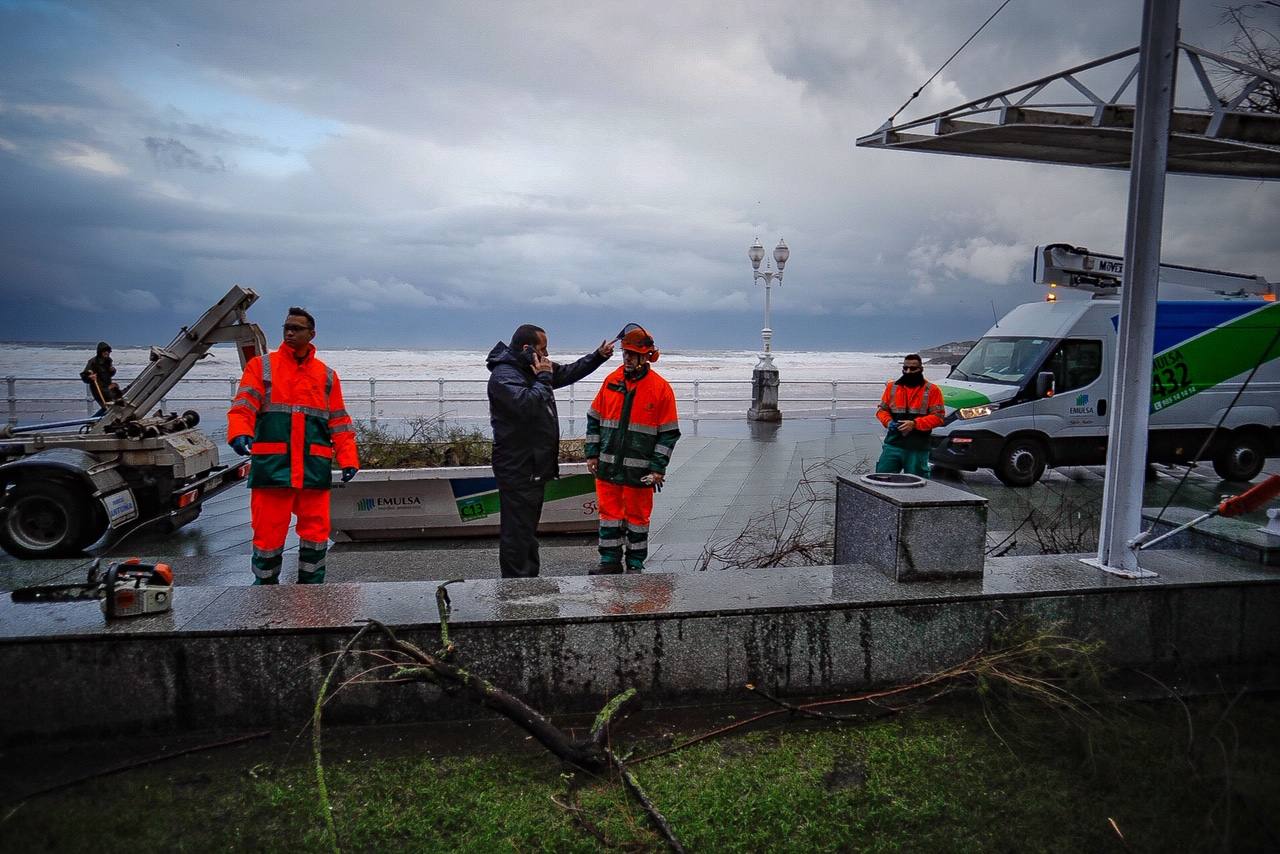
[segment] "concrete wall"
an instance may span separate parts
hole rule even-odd
[[[1075,591],[1041,592],[953,586],[935,588],[937,594],[847,602],[845,594],[879,573],[869,567],[757,571],[831,576],[825,604],[804,603],[802,607],[609,614],[483,621],[453,626],[464,664],[545,711],[595,710],[611,694],[635,686],[649,705],[738,698],[749,681],[784,695],[828,694],[899,682],[952,665],[987,645],[993,632],[1023,618],[1061,623],[1066,634],[1106,641],[1108,660],[1114,665],[1175,670],[1199,667],[1268,668],[1280,663],[1280,579],[1248,575],[1233,582],[1133,584],[1113,583]],[[178,729],[295,727],[307,720],[327,667],[356,629],[347,625],[311,629],[133,634],[0,640],[0,673],[9,689],[0,694],[0,739],[8,741],[30,735]],[[402,722],[489,714],[430,686],[380,686],[346,688],[325,709],[331,723]],[[430,650],[438,644],[437,628],[421,623],[397,631],[401,637]],[[349,678],[372,663],[366,658],[343,665],[339,679]],[[728,586],[747,575],[702,573]],[[1025,565],[1012,563],[995,577],[1009,579]],[[600,589],[614,580],[590,579]],[[664,576],[646,576],[642,580],[657,584]]]

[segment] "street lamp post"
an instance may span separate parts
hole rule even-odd
[[[763,350],[759,361],[753,370],[752,391],[752,404],[747,413],[748,420],[771,422],[781,421],[782,416],[778,406],[779,373],[773,362],[771,348],[772,334],[770,308],[770,289],[775,280],[781,286],[784,268],[791,252],[782,239],[772,253],[777,268],[775,272],[766,262],[766,269],[761,272],[760,267],[765,255],[765,251],[758,237],[748,251],[748,256],[752,264],[754,280],[763,280],[765,287],[764,312],[764,324],[762,331]]]

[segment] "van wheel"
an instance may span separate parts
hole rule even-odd
[[[23,558],[50,558],[80,553],[85,545],[86,524],[91,518],[91,508],[83,495],[60,482],[33,480],[17,484],[6,497],[3,517],[0,521],[0,545],[11,555]]]
[[[1012,439],[1003,448],[994,470],[998,478],[1005,484],[1012,487],[1027,487],[1037,482],[1042,476],[1047,464],[1046,453],[1043,444],[1035,439],[1025,437]]]
[[[1245,433],[1237,433],[1232,436],[1228,444],[1213,460],[1214,471],[1224,480],[1243,482],[1249,482],[1258,475],[1265,464],[1266,454],[1262,443],[1256,435]]]

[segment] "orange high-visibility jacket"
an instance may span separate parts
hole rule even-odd
[[[665,474],[672,451],[680,436],[674,392],[666,380],[649,368],[638,381],[627,381],[623,367],[619,367],[606,378],[588,410],[585,455],[588,459],[598,458],[597,478],[607,482],[629,486],[641,486],[643,477],[651,472]]]
[[[316,357],[312,345],[300,361],[286,344],[276,351],[251,360],[244,371],[239,390],[228,413],[228,440],[247,435],[253,437],[250,487],[330,488],[332,461],[336,453],[339,468],[359,467],[352,417],[346,411],[337,374]]]
[[[945,410],[943,395],[938,386],[928,382],[916,387],[903,386],[897,381],[889,381],[886,385],[876,416],[882,425],[887,427],[890,421],[900,421],[914,420],[916,430],[929,431],[944,424]]]

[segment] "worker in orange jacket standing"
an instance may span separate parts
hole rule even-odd
[[[330,522],[330,491],[335,453],[344,483],[356,475],[359,465],[352,419],[346,411],[337,374],[316,357],[314,317],[301,307],[291,307],[285,320],[283,343],[277,351],[252,359],[246,367],[237,394],[228,413],[228,444],[240,455],[253,455],[250,476],[254,584],[277,584],[291,515],[297,516],[299,584],[318,584],[324,581]]]
[[[894,473],[903,472],[927,478],[930,474],[929,460],[931,430],[943,424],[945,410],[942,392],[938,386],[927,381],[924,377],[921,357],[915,353],[904,356],[902,377],[887,383],[875,416],[887,430],[881,455],[874,470],[879,473]]]
[[[611,574],[623,572],[624,547],[626,572],[642,572],[647,555],[649,525],[655,491],[660,491],[671,454],[680,435],[675,397],[669,383],[649,367],[660,355],[650,334],[637,324],[629,324],[618,334],[623,352],[623,365],[606,377],[587,414],[586,454],[588,471],[595,475],[599,518],[599,566],[590,574]]]

